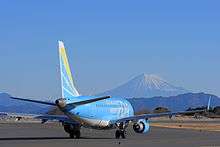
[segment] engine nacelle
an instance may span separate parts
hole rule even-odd
[[[141,120],[138,120],[138,122],[136,122],[133,126],[134,131],[137,133],[147,133],[149,130],[149,126],[150,128],[148,120],[143,119],[139,119]]]

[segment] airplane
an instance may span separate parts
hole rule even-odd
[[[156,117],[168,116],[171,117],[176,115],[180,115],[190,113],[198,113],[204,110],[194,111],[188,111],[170,112],[153,114],[149,114],[135,115],[134,107],[129,101],[124,98],[107,96],[85,96],[80,94],[77,90],[74,84],[64,44],[62,41],[58,41],[59,52],[60,70],[61,84],[62,98],[57,99],[53,102],[28,99],[23,98],[11,97],[13,99],[35,103],[38,103],[51,106],[56,107],[64,113],[64,115],[46,115],[48,114],[37,115],[27,114],[29,117],[42,120],[42,123],[46,123],[48,121],[56,121],[61,122],[63,126],[65,131],[69,134],[70,138],[78,139],[82,136],[80,131],[82,127],[95,129],[100,130],[105,130],[116,129],[115,136],[116,139],[122,138],[126,138],[125,134],[126,129],[129,125],[133,125],[133,130],[137,133],[145,134],[145,133],[149,132],[150,125],[149,124],[149,119]],[[25,114],[0,113],[3,116],[8,116],[20,118],[25,117]],[[210,106],[210,100],[209,103]]]

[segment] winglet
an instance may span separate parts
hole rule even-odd
[[[211,100],[211,96],[210,95],[208,102],[207,109],[209,112],[210,108]]]

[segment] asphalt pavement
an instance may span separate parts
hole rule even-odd
[[[116,140],[114,137],[115,130],[105,131],[97,131],[90,129],[82,129],[82,138],[77,140],[69,139],[68,134],[65,133],[61,125],[56,123],[43,124],[35,123],[0,123],[0,147],[56,147],[119,147],[138,147],[142,146],[157,147],[195,147],[199,146],[206,147],[220,147],[220,132],[197,131],[193,130],[176,129],[162,128],[152,127],[148,134],[137,134],[130,128],[128,129],[127,134],[127,138],[125,139]]]

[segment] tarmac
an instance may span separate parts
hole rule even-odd
[[[162,128],[156,127],[151,127],[149,133],[145,134],[135,134],[131,127],[127,131],[127,138],[118,140],[114,138],[115,130],[102,131],[98,131],[90,129],[82,129],[82,138],[77,140],[69,139],[68,134],[65,133],[61,125],[57,123],[40,124],[38,123],[0,123],[0,147],[56,147],[138,147],[142,146],[157,147],[170,147],[174,146],[183,147],[195,147],[199,146],[204,147],[220,147],[220,132],[202,131],[197,130],[177,129]]]

